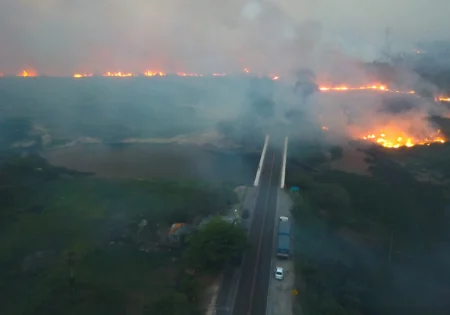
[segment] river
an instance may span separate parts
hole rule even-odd
[[[52,165],[61,166],[80,171],[93,172],[99,177],[114,178],[134,178],[147,179],[162,178],[233,182],[237,184],[251,184],[254,180],[259,161],[260,153],[246,154],[230,151],[213,151],[201,146],[189,144],[140,144],[110,145],[95,143],[97,144],[79,144],[46,151],[42,154]]]

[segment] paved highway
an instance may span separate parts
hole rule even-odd
[[[276,205],[280,183],[281,161],[281,150],[268,146],[260,181],[255,209],[253,213],[253,220],[249,235],[249,241],[251,246],[246,252],[242,263],[239,283],[234,306],[233,315],[266,315],[266,310],[269,281],[269,277],[272,276],[271,261],[273,246],[273,237],[275,222]]]

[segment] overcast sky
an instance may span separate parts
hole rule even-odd
[[[450,35],[450,20],[447,15],[450,10],[450,0],[380,0],[376,1],[346,0],[274,0],[265,2],[236,0],[39,0],[0,0],[0,71],[14,73],[25,67],[34,67],[39,73],[56,74],[70,74],[75,72],[134,71],[148,70],[218,72],[237,70],[246,67],[265,72],[282,72],[296,66],[326,64],[332,53],[346,59],[349,54],[367,59],[376,58],[383,43],[386,26],[391,26],[393,50],[406,47],[421,39],[447,39]]]

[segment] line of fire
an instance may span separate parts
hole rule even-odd
[[[163,77],[167,76],[190,77],[205,77],[209,76],[220,77],[230,75],[226,73],[215,73],[207,74],[188,72],[180,72],[168,73],[163,71],[157,70],[147,70],[142,72],[137,73],[133,72],[115,71],[108,71],[101,74],[96,74],[92,72],[75,73],[70,77],[77,78],[81,78],[96,77],[100,76],[105,77],[136,77],[140,76],[149,77]],[[17,74],[13,75],[0,72],[0,77],[12,76],[23,77],[36,77],[40,76],[37,71],[30,69],[26,69],[28,70],[23,70]],[[274,75],[265,75],[257,74],[260,76],[268,77],[273,80],[278,80],[280,76]],[[246,74],[250,74],[250,70],[248,68],[244,68],[241,73]],[[229,74],[234,76],[235,74]]]
[[[358,140],[372,142],[387,148],[397,149],[403,147],[411,147],[421,145],[430,145],[436,143],[445,143],[446,141],[440,130],[436,130],[426,137],[416,137],[409,135],[403,131],[399,130],[394,131],[390,130],[380,130],[376,132],[369,132],[358,137]],[[163,71],[147,70],[140,73],[126,72],[119,71],[115,72],[109,71],[99,75],[91,73],[76,73],[71,76],[75,79],[94,77],[115,77],[119,78],[136,77],[164,77],[168,76],[187,77],[222,77],[236,74],[218,73],[205,74],[195,73],[187,73],[183,72],[167,73]],[[417,96],[415,91],[411,90],[404,91],[390,88],[384,84],[377,83],[368,85],[352,86],[343,84],[335,85],[325,85],[315,84],[314,91],[321,93],[341,93],[359,91],[371,91],[385,93],[407,94]],[[20,77],[39,77],[38,73],[33,70],[23,70],[15,76]],[[434,96],[434,102],[450,103],[450,96],[442,95]],[[257,75],[260,77],[266,77],[272,80],[279,80],[281,76],[273,75]],[[240,74],[251,74],[249,69],[244,68]],[[328,132],[330,128],[327,126],[322,126],[323,132]],[[0,72],[0,77],[5,77],[9,76]]]

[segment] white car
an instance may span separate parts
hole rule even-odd
[[[275,270],[275,279],[280,280],[282,280],[284,276],[284,271],[282,267],[276,267]]]
[[[280,216],[279,220],[280,218],[280,221],[287,221],[290,219],[288,217],[284,216]]]

